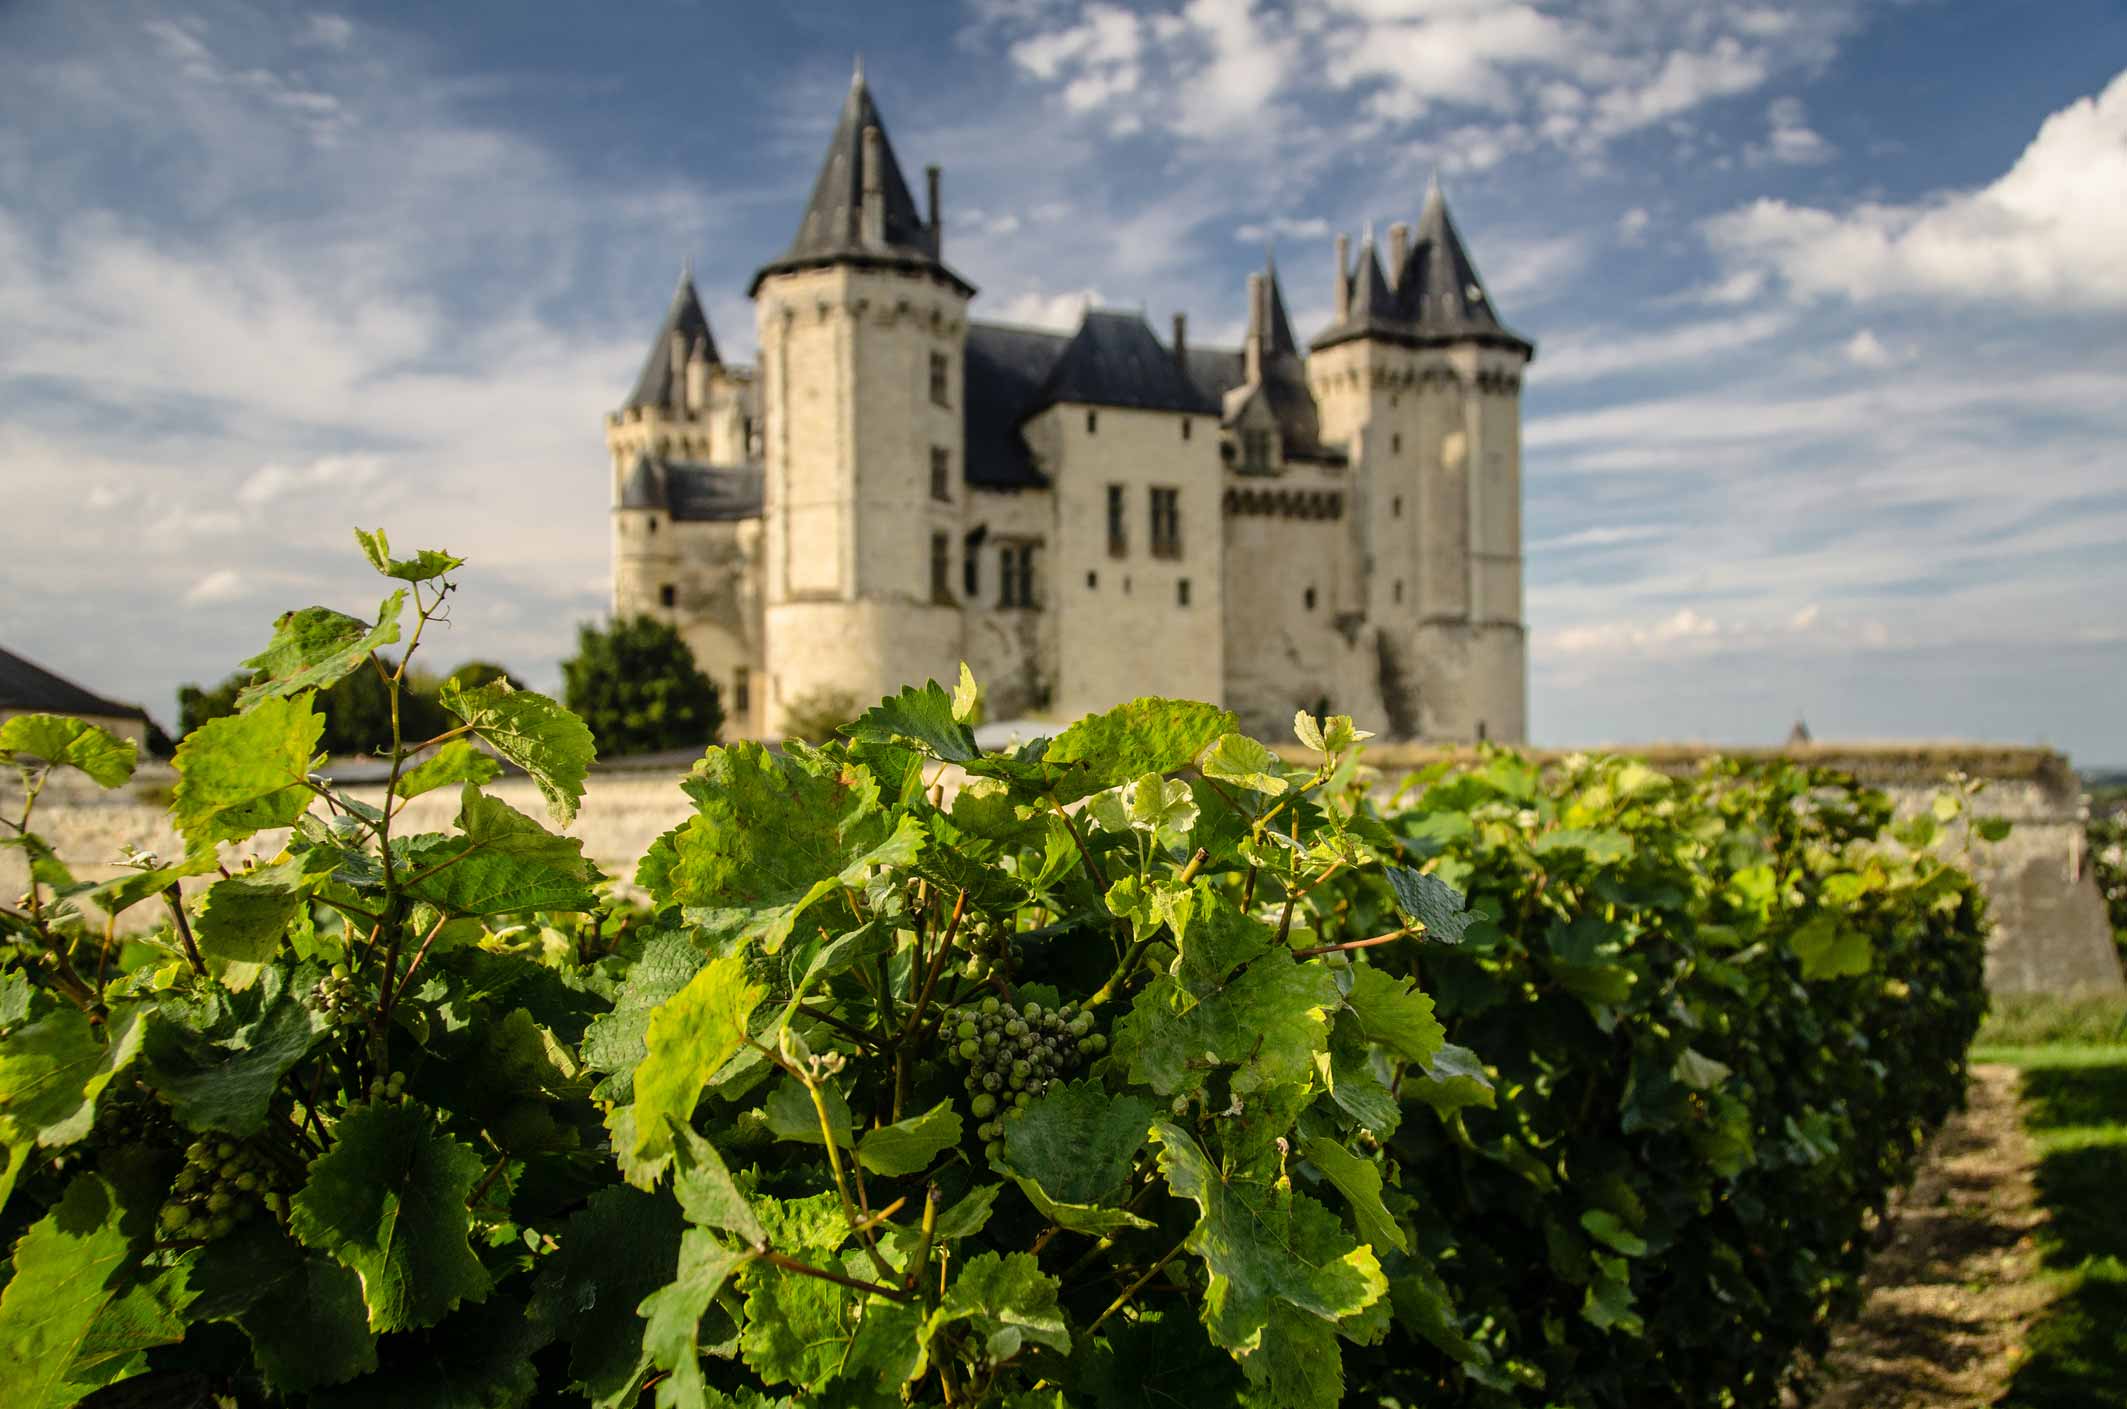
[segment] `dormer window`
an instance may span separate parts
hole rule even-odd
[[[1251,429],[1242,431],[1243,465],[1245,470],[1262,471],[1270,468],[1272,448],[1272,433],[1266,429]]]

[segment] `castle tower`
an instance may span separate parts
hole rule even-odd
[[[943,264],[937,168],[930,168],[928,217],[920,217],[861,71],[855,76],[791,247],[753,279],[760,352],[764,440],[766,726],[773,733],[793,706],[837,695],[860,707],[912,680],[952,679],[964,646],[959,602],[966,517],[962,401],[967,308],[974,287]]]
[[[1345,241],[1338,240],[1337,319],[1312,345],[1308,376],[1320,405],[1324,438],[1346,446],[1359,500],[1369,622],[1374,624],[1382,701],[1391,732],[1422,738],[1515,741],[1526,738],[1526,634],[1521,614],[1519,383],[1534,347],[1500,323],[1435,184],[1413,238],[1400,224],[1392,230],[1396,268],[1384,275],[1369,233],[1355,270],[1345,268]]]

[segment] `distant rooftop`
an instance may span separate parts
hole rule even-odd
[[[7,650],[0,647],[0,710],[61,714],[88,717],[147,719],[142,708],[104,698]]]

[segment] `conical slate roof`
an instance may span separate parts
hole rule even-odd
[[[617,507],[623,509],[666,509],[668,505],[664,482],[657,465],[648,454],[640,454],[622,483]]]
[[[1311,391],[1286,310],[1274,260],[1267,258],[1265,274],[1270,317],[1262,365],[1262,386],[1288,455],[1313,458],[1322,454],[1318,409]],[[1381,278],[1376,265],[1374,278]]]
[[[942,275],[971,296],[975,289],[941,263],[938,235],[920,214],[895,154],[882,118],[861,72],[855,75],[796,234],[786,252],[756,272],[749,294],[757,290],[763,278],[773,274],[843,262],[875,266],[924,268]],[[863,228],[864,134],[868,128],[877,128],[882,162],[883,241],[866,241]]]
[[[1320,348],[1369,335],[1414,346],[1432,346],[1453,342],[1473,342],[1517,350],[1526,358],[1534,355],[1534,345],[1505,326],[1494,309],[1437,185],[1431,187],[1413,244],[1390,292],[1368,238],[1352,281],[1349,315],[1320,334],[1311,346]]]
[[[1273,354],[1284,352],[1296,353],[1298,348],[1283,298],[1273,255],[1267,255],[1265,269],[1271,313],[1270,335],[1266,350]]]
[[[670,308],[659,329],[634,389],[624,404],[624,409],[648,406],[676,406],[683,402],[685,363],[699,343],[707,362],[715,366],[721,360],[690,274],[683,274]],[[673,360],[674,333],[679,334],[682,350],[678,363]]]

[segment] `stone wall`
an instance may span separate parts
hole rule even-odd
[[[1902,816],[1924,811],[1952,770],[1986,781],[1970,812],[2009,818],[2013,831],[2002,843],[1970,842],[1974,868],[1990,901],[1996,929],[1989,948],[1988,977],[1994,993],[2127,991],[2106,915],[2085,855],[2079,787],[2064,757],[2047,749],[1939,746],[1807,747],[1785,750],[1717,750],[1703,746],[1663,746],[1632,751],[1666,773],[1689,776],[1719,751],[1732,756],[1784,756],[1849,771],[1890,793]],[[56,775],[38,805],[34,824],[81,877],[98,879],[118,873],[115,866],[90,864],[93,859],[115,859],[124,844],[174,857],[182,847],[162,818],[174,777],[167,765],[145,764],[128,787],[105,794],[76,776]],[[672,756],[650,766],[602,767],[594,773],[580,815],[569,829],[604,872],[627,880],[651,840],[686,817],[690,805],[675,783],[688,760]],[[1471,752],[1388,744],[1371,749],[1367,757],[1391,789],[1409,772],[1441,758],[1474,762]],[[445,827],[456,807],[455,794],[440,792],[416,800],[404,815],[408,832]],[[528,780],[514,775],[490,784],[490,792],[531,815],[544,816],[541,800]],[[18,895],[25,881],[19,850],[0,851],[0,894]],[[0,810],[16,816],[20,803],[12,778],[0,779]],[[284,833],[257,838],[250,850],[271,854],[280,847]],[[127,918],[144,925],[157,920],[154,906],[141,906]],[[1959,828],[1942,845],[1955,851],[1967,844]],[[372,785],[355,789],[374,803],[382,790]],[[1531,751],[1540,762],[1563,756],[1559,751]]]

